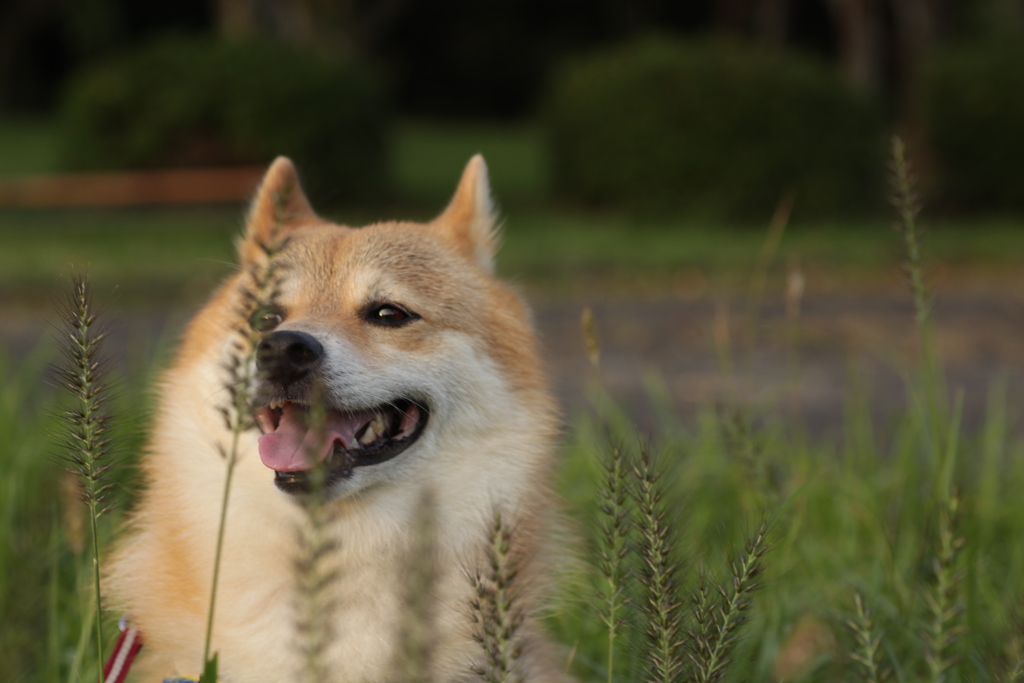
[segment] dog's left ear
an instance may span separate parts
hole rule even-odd
[[[264,248],[283,238],[291,230],[319,220],[302,189],[296,168],[291,160],[285,157],[278,157],[270,166],[263,179],[249,210],[244,237],[239,246],[240,255],[244,263],[258,259]]]
[[[453,198],[447,208],[430,225],[449,235],[464,253],[488,272],[492,272],[494,268],[494,259],[499,240],[495,209],[491,194],[486,163],[481,155],[477,154],[467,164]]]

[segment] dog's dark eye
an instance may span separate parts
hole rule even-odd
[[[405,309],[394,304],[381,304],[370,307],[366,317],[367,321],[376,324],[386,326],[399,326],[410,322],[418,317],[413,313]]]
[[[253,312],[250,318],[250,324],[253,329],[258,332],[267,332],[274,329],[282,323],[284,319],[284,311],[276,307],[262,307]]]

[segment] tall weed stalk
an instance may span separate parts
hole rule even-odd
[[[1024,680],[1024,655],[1023,655],[1017,659],[1017,660],[1010,672],[1007,679],[1009,683],[1017,683]]]
[[[399,650],[395,678],[396,683],[430,683],[433,679],[433,651],[436,644],[434,610],[435,587],[437,580],[437,523],[434,496],[425,491],[418,503],[410,550],[406,562],[403,584],[405,588],[403,616],[399,624],[398,644]]]
[[[691,657],[694,667],[694,679],[700,683],[708,683],[721,679],[730,660],[730,654],[737,641],[737,632],[751,603],[751,595],[758,586],[758,578],[763,572],[763,556],[768,551],[767,536],[767,522],[762,522],[756,533],[747,539],[745,550],[730,563],[731,573],[731,584],[727,587],[718,584],[714,585],[716,597],[710,593],[706,576],[700,579],[697,591],[693,599],[695,625],[690,634],[692,652]]]
[[[240,305],[232,348],[224,367],[225,373],[224,385],[229,397],[228,403],[220,408],[225,426],[230,433],[228,446],[219,443],[218,448],[225,461],[226,469],[219,521],[204,643],[202,683],[216,683],[218,666],[216,654],[210,656],[221,560],[231,486],[241,435],[256,426],[251,409],[257,377],[256,362],[256,348],[267,326],[267,319],[273,316],[282,278],[280,265],[276,258],[287,242],[280,235],[281,216],[287,203],[288,187],[275,199],[276,219],[270,241],[258,245],[264,256],[263,263],[253,263],[246,274],[248,280],[242,285]]]
[[[298,499],[306,517],[297,530],[297,549],[293,564],[296,582],[296,631],[301,663],[300,680],[306,683],[322,683],[328,680],[327,651],[335,636],[333,616],[336,605],[330,589],[339,580],[339,570],[330,563],[340,545],[329,532],[333,518],[326,496],[325,485],[327,474],[326,462],[309,462],[309,491]],[[323,385],[317,382],[312,392],[309,420],[309,429],[320,437],[313,449],[307,456],[314,458],[323,446],[325,438],[326,410]]]
[[[62,311],[64,335],[62,339],[63,364],[56,371],[61,383],[71,395],[73,402],[63,413],[66,432],[63,438],[64,458],[68,470],[75,476],[88,511],[91,541],[97,658],[101,683],[104,654],[102,622],[103,605],[100,580],[100,557],[99,518],[108,510],[109,478],[112,462],[110,458],[112,443],[108,435],[110,416],[105,412],[108,393],[104,379],[103,364],[99,357],[100,344],[107,334],[98,328],[87,279],[76,277]]]
[[[916,182],[903,140],[895,135],[891,141],[891,183],[893,192],[891,200],[897,212],[896,229],[903,239],[906,261],[904,265],[915,307],[915,320],[917,325],[925,386],[925,430],[935,461],[939,462],[942,445],[940,400],[938,394],[937,368],[931,333],[932,303],[926,284],[926,271],[927,263],[923,243],[923,231],[918,221],[921,205],[916,189]]]
[[[934,582],[931,591],[926,594],[930,620],[925,636],[925,656],[930,682],[941,683],[949,679],[949,673],[956,662],[950,651],[957,639],[967,631],[961,619],[964,609],[960,588],[964,575],[956,569],[956,560],[964,544],[964,538],[957,535],[960,499],[954,492],[947,505],[940,510],[938,552],[933,561]]]
[[[499,508],[495,508],[485,541],[485,563],[472,574],[474,594],[470,604],[471,616],[476,627],[474,638],[483,651],[483,663],[474,667],[474,672],[487,683],[519,683],[524,679],[519,664],[523,646],[519,632],[525,616],[517,599],[519,588],[517,579],[521,566],[521,560],[514,551],[512,543],[513,531]]]
[[[855,612],[847,622],[847,626],[854,635],[856,648],[850,654],[850,658],[858,665],[859,677],[863,683],[881,683],[887,678],[881,667],[881,635],[876,632],[871,611],[864,605],[862,597],[859,593],[854,593],[854,600]]]
[[[893,202],[898,214],[897,228],[904,240],[907,273],[915,307],[915,314],[920,340],[925,387],[924,432],[935,469],[935,490],[938,500],[938,547],[936,555],[932,560],[933,582],[926,596],[929,618],[924,637],[924,654],[929,680],[935,683],[948,681],[957,659],[951,652],[955,644],[967,631],[962,618],[965,609],[962,593],[963,574],[956,568],[957,559],[966,541],[956,533],[960,515],[960,498],[953,488],[953,479],[960,436],[959,431],[963,397],[958,395],[954,412],[945,429],[931,325],[931,301],[925,282],[925,254],[922,244],[922,233],[917,220],[921,207],[915,189],[915,181],[904,143],[897,135],[891,142]]]
[[[599,568],[603,579],[600,616],[607,630],[608,638],[607,673],[609,683],[613,683],[618,635],[624,624],[624,611],[626,604],[624,577],[624,564],[627,551],[627,538],[631,527],[627,485],[629,470],[621,448],[613,447],[604,464],[605,474],[600,491],[601,501],[601,524],[599,540]]]
[[[328,680],[327,650],[334,637],[332,615],[336,607],[329,588],[338,582],[338,569],[331,566],[331,556],[337,551],[338,543],[329,534],[331,515],[323,497],[322,485],[323,475],[316,476],[312,473],[324,471],[322,465],[311,469],[311,490],[302,503],[307,519],[298,529],[298,549],[294,563],[297,590],[296,603],[296,625],[302,670],[300,679],[306,683],[321,683]]]
[[[682,672],[683,662],[680,652],[682,645],[682,607],[679,595],[679,567],[673,555],[672,521],[667,518],[661,477],[647,448],[642,447],[634,469],[635,481],[636,525],[640,541],[640,554],[642,559],[640,608],[644,618],[643,630],[647,640],[648,680],[654,683],[674,683]]]

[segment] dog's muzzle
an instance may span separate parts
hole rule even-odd
[[[259,440],[259,452],[263,464],[275,472],[275,485],[287,493],[304,493],[311,490],[312,482],[319,480],[324,487],[350,476],[355,468],[378,465],[394,458],[414,443],[422,433],[430,414],[424,402],[401,396],[375,406],[339,405],[326,387],[317,386],[318,372],[325,356],[323,345],[309,333],[280,329],[269,334],[258,344],[256,356],[260,379],[254,417],[263,434]]]

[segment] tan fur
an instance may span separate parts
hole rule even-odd
[[[432,414],[420,440],[392,461],[361,469],[330,504],[339,578],[332,588],[338,605],[329,662],[333,681],[383,681],[392,677],[393,652],[403,610],[401,576],[409,555],[419,502],[428,490],[436,506],[440,576],[435,587],[436,677],[441,681],[465,679],[480,650],[470,637],[468,571],[480,563],[485,526],[496,505],[515,526],[518,549],[528,561],[520,578],[526,610],[524,664],[530,681],[559,680],[563,664],[536,621],[551,546],[553,451],[558,425],[555,406],[542,373],[527,309],[518,296],[494,278],[495,223],[483,158],[471,159],[449,207],[430,224],[391,222],[353,229],[319,219],[306,200],[291,162],[281,158],[272,165],[255,200],[239,250],[243,266],[265,257],[256,242],[268,242],[277,218],[289,241],[278,258],[285,274],[280,301],[287,314],[281,328],[307,332],[323,340],[332,363],[329,388],[370,402],[405,383],[430,397]],[[161,382],[157,418],[143,465],[146,487],[106,577],[115,602],[143,632],[146,643],[133,680],[154,681],[171,674],[197,675],[201,668],[202,646],[225,464],[217,449],[229,436],[217,408],[227,403],[223,369],[236,327],[244,272],[228,280],[187,328],[178,354]],[[305,519],[294,499],[278,491],[257,452],[255,432],[243,435],[230,501],[213,645],[226,683],[295,681],[299,668],[292,606],[296,528]],[[367,324],[360,312],[373,301],[397,301],[422,316],[415,323],[391,330]]]

